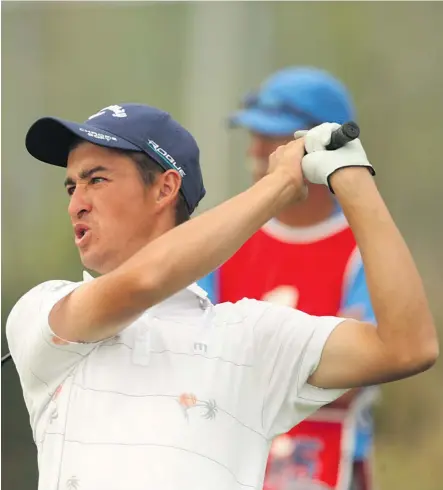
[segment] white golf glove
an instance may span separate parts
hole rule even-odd
[[[334,192],[329,182],[330,176],[336,171],[345,167],[356,167],[360,166],[365,167],[370,171],[371,175],[375,175],[375,171],[369,162],[360,140],[356,139],[346,144],[342,147],[336,150],[326,150],[325,147],[330,143],[332,132],[341,126],[336,123],[324,123],[308,131],[298,131],[294,133],[295,140],[305,136],[305,148],[307,153],[302,160],[302,170],[305,177],[310,183],[327,185],[333,194]]]

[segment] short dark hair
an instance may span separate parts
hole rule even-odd
[[[157,175],[163,173],[163,169],[152,159],[145,153],[141,151],[133,151],[127,150],[113,149],[111,150],[123,155],[129,157],[134,163],[144,184],[148,187],[154,183]],[[180,191],[177,199],[175,213],[175,226],[179,225],[189,220],[190,216],[184,197],[181,191]],[[73,150],[80,144],[85,142],[77,137],[70,146],[69,152]]]
[[[155,181],[157,175],[163,173],[163,169],[152,159],[145,153],[136,151],[130,151],[120,150],[121,153],[129,157],[135,164],[144,184],[148,186],[152,185]],[[189,220],[190,216],[184,197],[181,191],[180,191],[177,199],[175,211],[175,224],[179,225]]]

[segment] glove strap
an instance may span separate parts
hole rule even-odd
[[[353,168],[351,167],[358,168],[363,168],[361,167],[367,168],[370,173],[373,177],[377,174],[376,173],[373,167],[369,165],[348,165],[350,166],[345,166],[337,168],[328,175],[327,180],[328,186],[332,194],[336,194],[335,193],[330,183],[330,179],[333,174],[339,170],[347,168]]]

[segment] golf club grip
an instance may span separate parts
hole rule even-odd
[[[359,137],[360,129],[358,125],[355,122],[352,121],[345,123],[331,133],[331,142],[326,146],[326,150],[335,150],[342,147],[347,143]]]

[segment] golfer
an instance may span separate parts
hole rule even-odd
[[[300,134],[270,155],[268,174],[246,191],[195,218],[187,220],[205,194],[199,162],[199,151],[194,138],[165,112],[145,105],[125,104],[106,107],[81,124],[48,117],[35,122],[25,138],[28,151],[38,160],[65,168],[65,182],[74,237],[84,267],[95,273],[79,282],[52,280],[37,286],[20,298],[7,320],[7,340],[19,374],[38,452],[39,490],[202,490],[261,489],[271,441],[350,389],[402,379],[431,368],[439,354],[436,331],[417,268],[375,185],[372,167],[358,139],[335,151],[324,150],[338,124],[326,123]],[[335,194],[354,233],[362,256],[377,325],[338,317],[316,317],[289,307],[248,299],[213,306],[196,281],[221,265],[251,236],[282,209],[306,198],[306,180],[328,186]]]

